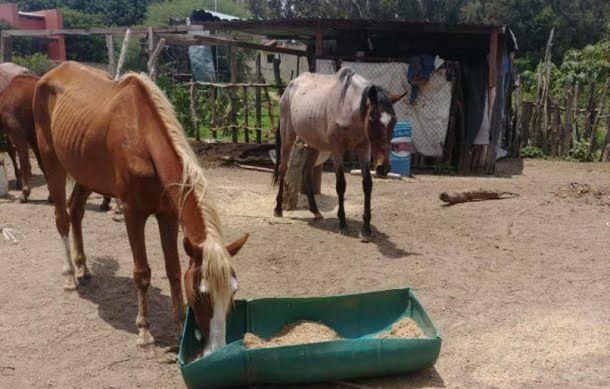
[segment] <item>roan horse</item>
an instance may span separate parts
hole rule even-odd
[[[336,179],[336,186],[339,202],[338,216],[342,233],[348,233],[344,209],[344,196],[346,185],[344,174],[343,159],[345,151],[350,150],[354,151],[359,160],[362,171],[364,193],[365,197],[362,229],[360,234],[361,240],[368,241],[371,236],[370,221],[371,217],[370,204],[372,181],[370,172],[371,156],[376,160],[376,175],[385,176],[390,171],[389,151],[392,132],[397,119],[392,105],[406,94],[391,96],[382,88],[372,84],[348,68],[343,68],[334,75],[323,75],[306,72],[290,82],[280,100],[280,121],[279,134],[276,138],[279,146],[274,181],[279,177],[279,187],[274,215],[282,217],[282,209],[284,178],[287,170],[290,151],[297,137],[308,145],[307,158],[303,168],[303,181],[307,190],[309,208],[316,220],[322,218],[315,201],[312,184],[312,171],[320,152],[330,152],[335,167]]]
[[[134,278],[138,291],[138,313],[136,321],[139,331],[137,343],[143,346],[155,342],[149,330],[147,291],[151,278],[145,247],[145,222],[154,213],[158,222],[167,275],[170,283],[175,319],[181,323],[184,318],[180,265],[177,246],[179,223],[184,231],[184,248],[191,261],[185,276],[186,296],[207,343],[203,352],[208,353],[225,344],[225,320],[237,287],[237,280],[229,259],[238,252],[247,239],[247,235],[225,246],[220,219],[202,170],[186,139],[170,103],[162,92],[148,77],[131,73],[114,82],[106,72],[68,61],[46,74],[38,84],[34,101],[34,110],[39,148],[47,173],[48,187],[55,201],[56,225],[65,246],[65,289],[74,289],[77,285],[68,236],[71,223],[75,250],[74,262],[79,277],[90,277],[83,248],[81,224],[86,200],[92,191],[119,198],[123,202],[126,226],[134,261]],[[76,184],[66,210],[65,185],[68,175],[75,180]]]

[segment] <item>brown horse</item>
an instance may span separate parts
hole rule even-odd
[[[0,63],[0,92],[1,94],[14,77],[23,74],[27,74],[28,70],[25,68],[10,62]],[[22,185],[21,181],[20,176],[19,166],[17,162],[17,152],[15,146],[12,142],[10,138],[7,137],[7,151],[12,161],[13,166],[15,173],[16,180],[18,189],[21,189]],[[2,131],[1,127],[0,131]]]
[[[169,102],[161,90],[147,76],[129,74],[116,81],[111,80],[107,73],[72,62],[66,62],[46,74],[38,84],[34,101],[34,109],[39,148],[47,173],[48,187],[55,201],[56,225],[65,246],[65,289],[75,289],[77,285],[68,236],[71,223],[76,254],[74,260],[79,277],[90,277],[86,264],[81,227],[86,199],[92,191],[119,198],[123,204],[127,232],[134,259],[134,278],[138,291],[138,312],[136,323],[139,329],[138,345],[146,345],[154,342],[149,330],[147,291],[151,277],[145,249],[145,224],[149,216],[154,214],[158,222],[167,275],[170,283],[175,319],[182,323],[184,315],[180,265],[177,244],[179,224],[184,232],[184,248],[191,261],[185,276],[186,296],[207,343],[205,349],[206,354],[225,344],[225,319],[237,287],[237,280],[229,259],[238,252],[247,239],[248,234],[225,247],[220,219],[211,196],[213,189],[209,186]],[[77,182],[70,199],[68,212],[66,206],[65,182],[69,175]]]
[[[31,191],[31,168],[29,160],[29,148],[31,147],[38,162],[40,169],[44,172],[44,168],[41,161],[36,139],[36,135],[32,107],[34,94],[39,77],[27,74],[15,76],[12,80],[0,95],[0,128],[6,132],[10,140],[14,146],[19,157],[19,170],[15,165],[16,179],[22,183],[22,193],[21,202],[27,202]]]
[[[362,240],[367,241],[371,236],[370,221],[371,217],[370,204],[372,185],[370,167],[372,156],[376,162],[376,172],[378,176],[386,176],[390,169],[389,154],[391,135],[397,119],[392,105],[406,94],[391,96],[382,88],[372,84],[348,68],[343,68],[334,75],[323,75],[312,73],[305,73],[290,82],[280,100],[280,119],[279,136],[277,136],[278,150],[275,179],[279,176],[279,188],[276,200],[275,216],[282,217],[282,209],[284,178],[287,169],[289,154],[297,137],[308,145],[307,160],[303,168],[303,181],[307,189],[309,208],[317,220],[322,218],[315,201],[312,184],[312,171],[320,152],[329,152],[333,159],[337,181],[336,186],[339,202],[338,215],[341,233],[348,233],[344,209],[344,196],[346,185],[344,176],[343,157],[346,150],[355,151],[361,165],[365,198],[363,218],[364,223],[360,235]]]

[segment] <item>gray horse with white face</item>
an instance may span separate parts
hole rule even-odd
[[[344,209],[344,195],[346,186],[343,163],[343,156],[346,150],[354,151],[361,165],[365,198],[361,239],[368,240],[371,236],[370,218],[370,200],[372,188],[372,180],[370,172],[371,160],[375,162],[376,176],[385,176],[390,170],[389,152],[392,133],[396,120],[396,115],[392,105],[406,94],[390,96],[386,90],[371,83],[348,68],[344,68],[333,75],[323,75],[312,73],[305,73],[290,82],[280,100],[280,123],[278,141],[279,154],[277,159],[275,179],[279,178],[279,191],[276,199],[275,216],[282,217],[283,185],[291,149],[297,137],[308,145],[307,160],[303,168],[303,177],[306,188],[310,210],[316,219],[322,218],[315,201],[312,184],[312,176],[313,168],[320,153],[325,152],[332,156],[337,179],[336,188],[339,200],[338,216],[342,233],[348,233]]]

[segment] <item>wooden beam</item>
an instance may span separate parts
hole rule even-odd
[[[126,54],[129,43],[131,36],[131,30],[127,29],[125,33],[125,35],[121,49],[121,50],[115,74],[115,79],[118,79],[121,75],[122,68],[126,57]]]
[[[175,34],[159,33],[158,36],[165,39],[169,44],[189,46],[196,45],[208,45],[225,46],[242,48],[256,50],[273,53],[279,53],[298,56],[306,55],[306,51],[302,50],[281,47],[269,46],[248,42],[243,42],[217,36],[200,36],[180,34]]]
[[[157,63],[158,57],[166,42],[165,39],[160,39],[154,49],[150,55],[149,60],[147,64],[148,72],[149,70],[149,75],[152,80],[156,80],[157,72]]]
[[[52,35],[109,35],[123,36],[126,32],[127,28],[121,27],[108,27],[106,28],[72,29],[58,29],[36,30],[5,30],[1,33],[6,36],[23,37],[44,37]],[[189,26],[183,25],[179,26],[147,27],[139,27],[131,28],[132,35],[147,35],[151,29],[153,33],[183,33],[193,31],[202,31],[204,26],[198,25],[193,25]]]
[[[262,102],[261,87],[256,85],[255,90],[255,106],[256,128],[256,139],[257,143],[262,143],[262,119],[261,100]],[[256,70],[256,79],[257,83],[262,84],[261,58],[261,54],[260,51],[257,55],[255,64]]]

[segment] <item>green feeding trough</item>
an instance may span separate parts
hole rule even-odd
[[[402,374],[420,370],[433,366],[440,352],[441,338],[433,322],[410,289],[406,288],[357,294],[321,297],[283,298],[267,298],[244,300],[237,300],[227,322],[226,346],[202,358],[196,359],[204,342],[192,314],[188,311],[179,354],[179,363],[186,385],[190,388],[204,388],[264,384],[308,383]],[[248,349],[244,344],[244,335],[249,332],[264,338],[270,338],[288,324],[300,320],[321,322],[336,331],[344,339],[307,344]],[[425,334],[426,338],[376,338],[379,334],[390,329],[392,325],[404,317],[411,317]]]

